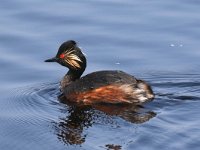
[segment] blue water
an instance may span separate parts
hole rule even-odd
[[[33,150],[63,150],[67,149],[100,150],[127,150],[138,149],[142,150],[169,149],[198,150],[200,146],[200,120],[199,110],[200,102],[200,46],[199,42],[200,36],[199,24],[200,17],[199,0],[170,0],[166,1],[150,0],[123,0],[76,0],[72,1],[56,0],[28,0],[14,0],[10,1],[2,0],[0,7],[0,64],[1,68],[0,77],[0,150],[20,150],[24,149]],[[59,81],[68,70],[57,64],[44,63],[44,60],[55,55],[60,44],[69,39],[76,40],[87,56],[88,66],[84,74],[99,70],[122,70],[137,77],[145,80],[151,84],[156,96],[153,101],[142,106],[132,106],[123,108],[115,106],[109,106],[83,107],[66,105],[59,102],[57,97],[60,93],[59,88]]]

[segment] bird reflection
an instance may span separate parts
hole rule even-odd
[[[117,116],[129,122],[137,124],[143,123],[147,121],[156,116],[156,113],[152,111],[146,110],[145,109],[143,106],[139,105],[95,105],[92,107],[103,112],[109,115],[116,116]]]
[[[84,128],[87,128],[92,125],[92,111],[89,110],[92,109],[88,107],[70,106],[68,111],[69,115],[65,118],[61,118],[58,123],[56,127],[57,129],[57,133],[58,139],[62,141],[67,144],[73,145],[74,144],[79,145],[85,142],[85,139],[86,135],[83,135],[83,132]]]
[[[129,122],[137,124],[143,123],[147,121],[156,116],[157,115],[153,111],[147,110],[142,106],[138,105],[109,105],[103,104],[88,106],[81,105],[67,104],[68,110],[68,115],[64,118],[60,118],[59,122],[55,125],[56,129],[56,133],[59,140],[60,140],[66,144],[73,145],[80,145],[85,142],[87,136],[84,131],[95,123],[100,121],[105,122],[105,118],[106,119],[106,123],[112,122],[112,116],[117,116]]]

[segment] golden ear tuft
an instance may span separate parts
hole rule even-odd
[[[79,63],[81,62],[82,64],[82,60],[75,54],[73,53],[76,51],[71,49],[65,52],[65,59],[64,59],[66,63],[67,63],[71,66],[76,69],[80,69],[81,67]]]

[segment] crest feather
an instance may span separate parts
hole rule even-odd
[[[72,47],[71,49],[68,50],[64,53],[65,55],[64,61],[74,68],[77,69],[77,68],[81,68],[80,63],[79,65],[80,61],[82,64],[82,60],[75,54],[74,55],[75,49],[74,51]]]

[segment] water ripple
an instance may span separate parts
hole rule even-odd
[[[10,92],[10,97],[2,102],[2,113],[0,114],[1,128],[7,128],[7,132],[1,131],[0,133],[9,139],[13,136],[21,135],[21,141],[28,137],[33,142],[41,143],[47,140],[52,141],[52,144],[58,140],[60,144],[63,143],[69,146],[72,145],[81,145],[86,144],[87,149],[90,145],[88,142],[97,138],[103,143],[94,142],[94,143],[106,146],[115,144],[119,147],[124,147],[126,144],[131,145],[132,141],[141,142],[140,139],[144,139],[145,134],[143,135],[141,129],[153,135],[149,129],[151,127],[154,131],[155,127],[161,131],[167,128],[167,126],[178,125],[182,124],[182,120],[179,113],[192,113],[190,109],[194,105],[199,101],[200,97],[198,92],[200,88],[199,80],[199,76],[196,76],[191,79],[191,75],[174,75],[174,77],[166,77],[162,75],[158,76],[150,76],[143,79],[147,80],[151,84],[157,97],[153,101],[142,106],[122,106],[104,105],[84,106],[65,104],[60,103],[58,97],[60,94],[58,83],[48,83],[16,89]],[[107,144],[107,140],[115,142]],[[114,135],[117,132],[121,131],[120,134]],[[175,134],[167,134],[169,137]],[[117,138],[125,136],[121,138],[122,142]],[[15,141],[12,145],[18,145]],[[101,133],[100,135],[96,135],[95,133]],[[151,125],[147,123],[151,121]],[[15,128],[13,128],[13,124],[15,124]],[[104,137],[106,137],[106,141],[104,141]],[[21,142],[19,138],[17,142]],[[164,141],[160,141],[161,145]]]

